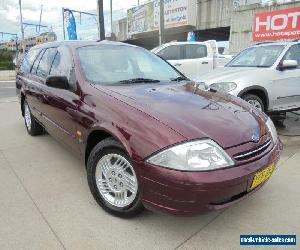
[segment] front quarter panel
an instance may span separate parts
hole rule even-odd
[[[80,117],[78,121],[78,130],[83,132],[82,136],[81,151],[84,154],[89,134],[96,130],[104,131],[110,134],[121,143],[129,156],[135,161],[140,161],[142,160],[151,154],[165,147],[185,140],[184,137],[152,117],[141,111],[117,99],[107,92],[104,86],[100,91],[91,86],[86,86],[85,93],[93,93],[92,95],[86,94],[78,111],[80,113]]]

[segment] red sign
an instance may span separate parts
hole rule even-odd
[[[253,31],[253,41],[264,41],[279,40],[283,40],[300,39],[300,7],[297,8],[287,9],[269,12],[257,13],[255,17]]]

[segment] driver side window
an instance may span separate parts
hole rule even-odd
[[[63,46],[61,46],[57,48],[57,52],[52,63],[51,69],[50,71],[50,75],[57,76],[65,76],[68,78],[70,86],[72,90],[76,90],[75,89],[76,82],[73,76],[72,67],[73,69],[73,61],[71,53],[68,48],[69,47]]]
[[[57,52],[54,58],[51,68],[50,75],[61,76],[65,76],[69,78],[72,67],[72,57],[70,52],[69,49],[63,46],[59,47],[58,46]]]
[[[298,44],[291,46],[291,47],[287,52],[283,59],[286,60],[296,60],[298,63],[297,69],[300,69],[300,44]]]

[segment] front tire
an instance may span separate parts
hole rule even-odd
[[[44,128],[38,123],[36,119],[32,114],[31,112],[28,104],[27,101],[24,101],[23,108],[24,112],[24,116],[25,126],[27,130],[28,133],[32,136],[34,136],[39,135],[44,133]]]
[[[131,161],[118,142],[112,138],[108,138],[96,144],[89,156],[87,166],[87,173],[88,183],[92,194],[96,201],[103,209],[109,213],[119,217],[133,217],[143,211],[143,207],[140,196],[140,191],[136,173]]]
[[[242,99],[249,103],[256,108],[261,111],[264,112],[266,111],[266,107],[264,105],[263,101],[259,96],[252,94],[247,94],[243,96]]]

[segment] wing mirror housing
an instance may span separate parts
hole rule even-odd
[[[283,60],[279,66],[279,70],[283,71],[286,70],[296,69],[298,66],[298,62],[295,60]]]
[[[46,85],[50,87],[61,89],[65,89],[68,90],[69,88],[69,82],[67,77],[65,76],[51,76],[51,75],[46,78]]]

